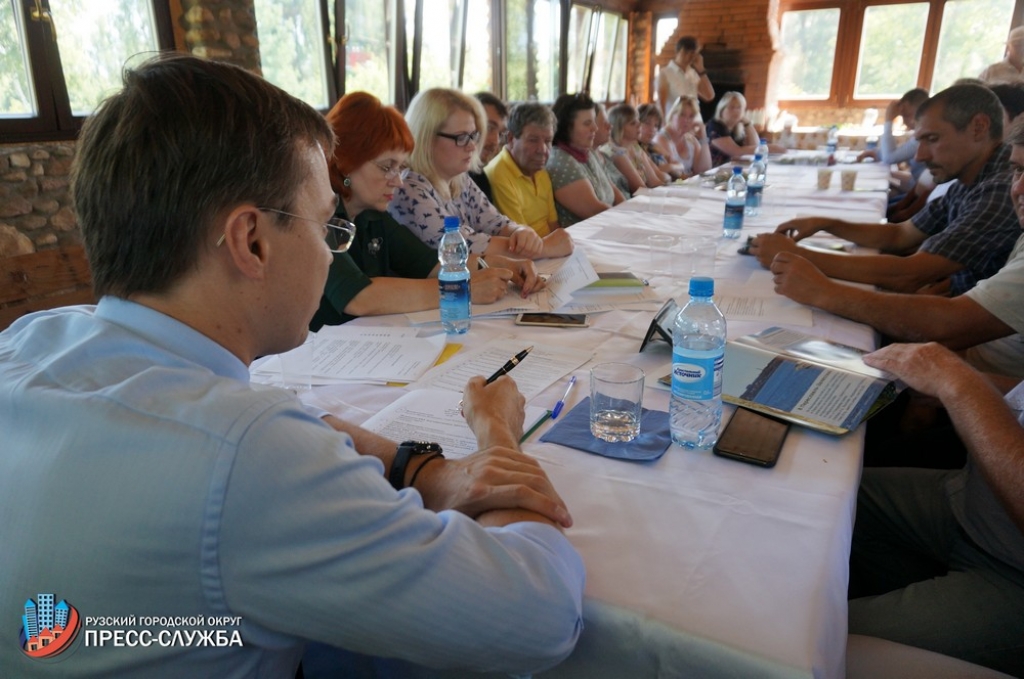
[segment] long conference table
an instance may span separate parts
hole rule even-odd
[[[540,461],[572,512],[575,524],[566,534],[583,556],[587,571],[584,610],[585,628],[572,656],[542,677],[843,677],[845,669],[848,561],[862,455],[863,427],[840,438],[793,426],[775,468],[767,469],[673,446],[656,462],[628,462],[539,441],[550,420],[522,446]],[[659,274],[652,271],[647,234],[715,238],[714,274],[717,286],[744,282],[761,269],[756,259],[736,254],[741,241],[721,239],[724,192],[695,177],[687,184],[658,188],[570,228],[574,239],[598,270],[630,270],[649,280],[659,298],[685,302],[688,273]],[[562,345],[593,354],[593,358],[574,372],[580,380],[566,411],[588,394],[590,366],[603,361],[623,361],[639,366],[647,373],[644,408],[668,411],[669,391],[652,386],[671,364],[671,346],[658,341],[637,352],[654,313],[619,309],[594,315],[587,329],[533,328],[514,325],[511,318],[474,318],[470,332],[457,340],[470,348],[510,335],[528,344]],[[746,218],[743,236],[771,230],[784,219],[813,214],[878,221],[885,212],[888,169],[885,165],[858,165],[857,190],[841,191],[838,170],[829,189],[817,190],[817,167],[772,161],[760,216]],[[403,394],[402,388],[361,385],[329,388],[336,415],[359,424]],[[872,329],[814,310],[812,326],[792,329],[867,350],[878,341]],[[566,382],[562,378],[529,403],[548,409],[562,396]],[[742,336],[778,322],[728,321],[729,338]],[[404,315],[357,319],[363,325],[405,325]]]

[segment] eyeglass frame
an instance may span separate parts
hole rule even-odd
[[[390,181],[396,177],[404,182],[408,176],[411,170],[409,166],[401,164],[387,167],[375,161],[371,161],[383,172],[386,181]]]
[[[347,252],[354,241],[357,225],[341,217],[333,217],[326,222],[293,214],[274,208],[256,206],[258,211],[271,212],[292,218],[310,222],[327,227],[327,233],[324,238],[332,253],[339,254]],[[338,248],[332,247],[329,238],[340,231],[348,235],[348,240]],[[220,247],[226,239],[226,233],[222,233],[214,247]]]
[[[439,131],[435,133],[437,136],[449,139],[453,141],[457,147],[465,147],[471,142],[475,144],[479,142],[481,136],[479,131],[475,131],[471,133],[463,133],[457,134],[444,133]]]

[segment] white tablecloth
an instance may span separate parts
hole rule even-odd
[[[861,459],[862,429],[841,439],[793,427],[775,468],[764,469],[672,446],[660,460],[649,463],[624,462],[538,441],[550,421],[523,446],[540,460],[572,512],[576,524],[566,533],[582,554],[587,568],[585,631],[572,657],[544,677],[842,677],[846,645],[848,558]],[[652,192],[572,227],[570,232],[599,269],[628,269],[649,278],[661,298],[686,299],[685,279],[652,275],[646,239],[629,237],[630,244],[596,239],[595,235],[626,226],[642,237],[646,232],[717,237],[715,279],[743,281],[760,268],[755,259],[735,254],[740,241],[720,239],[724,193],[713,188],[676,186]],[[650,386],[671,364],[671,348],[662,341],[636,353],[653,314],[649,311],[616,311],[594,315],[588,329],[527,328],[513,325],[512,319],[474,319],[469,335],[457,339],[472,347],[499,337],[516,336],[526,344],[551,343],[594,353],[594,360],[576,371],[580,382],[566,410],[586,396],[589,365],[606,360],[627,361],[646,369],[645,408],[668,410],[669,392]],[[882,191],[856,191],[816,190],[816,168],[771,165],[762,216],[747,219],[743,235],[771,229],[784,218],[807,213],[881,218],[887,195]],[[362,386],[322,388],[321,395],[334,398],[334,412],[358,424],[403,393],[401,389]],[[871,329],[814,311],[814,327],[794,329],[868,349],[876,340]],[[858,188],[884,187],[886,167],[861,166]],[[561,379],[530,403],[549,409],[564,392],[565,380]],[[773,323],[730,322],[729,337],[737,337]],[[404,324],[402,316],[358,320],[367,325]]]

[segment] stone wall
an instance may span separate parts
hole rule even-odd
[[[57,247],[79,241],[80,237],[69,193],[69,172],[75,149],[75,142],[41,142],[37,143],[0,144],[0,257],[33,252],[44,248]],[[168,0],[174,25],[177,48],[202,57],[231,62],[257,73],[261,73],[253,0]]]
[[[77,242],[79,238],[75,216],[72,210],[69,192],[69,171],[74,152],[73,142],[0,145],[0,257],[29,253],[39,249]]]

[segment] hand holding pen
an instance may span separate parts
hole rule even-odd
[[[521,362],[530,352],[534,347],[531,345],[511,358],[500,368],[486,380],[486,384],[490,384],[503,375],[507,374],[509,372]]]
[[[512,357],[502,366],[489,377],[485,380],[485,385],[489,385],[503,375],[507,374],[527,356],[534,347],[531,345]],[[460,413],[464,416],[463,407],[463,400],[459,404]]]

